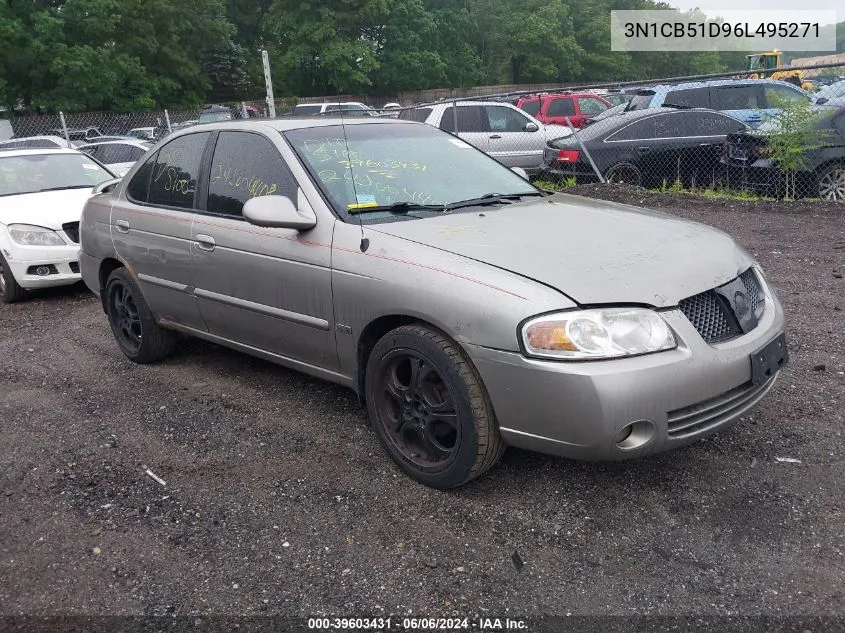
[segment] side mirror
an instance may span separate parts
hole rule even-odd
[[[539,126],[535,123],[530,121],[524,126],[524,131],[529,132],[535,132],[539,130]]]
[[[519,167],[512,167],[511,170],[526,180],[529,180],[529,177],[527,173],[523,168]]]
[[[316,216],[311,209],[298,210],[293,201],[286,196],[274,195],[268,195],[251,198],[243,205],[243,217],[249,222],[257,226],[273,228],[288,228],[300,231],[310,229],[316,226],[317,220]]]
[[[829,98],[825,97],[821,97],[816,100],[816,104],[818,105],[822,105],[828,102],[829,100]]]
[[[121,180],[119,177],[115,179],[110,179],[100,183],[95,186],[92,191],[92,195],[96,195],[104,193],[110,193]]]

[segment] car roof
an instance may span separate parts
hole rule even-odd
[[[200,124],[173,133],[168,139],[199,132],[231,129],[263,131],[270,129],[280,132],[303,129],[344,125],[348,126],[357,125],[426,125],[410,121],[389,118],[367,117],[363,118],[355,117],[323,116],[324,117],[298,116],[294,115],[281,117],[274,119],[238,119]]]
[[[142,146],[145,148],[151,146],[149,141],[145,141],[141,139],[119,139],[121,140],[100,141],[102,142],[95,141],[78,146],[79,148],[106,145],[123,145]]]
[[[0,154],[1,157],[16,156],[42,155],[59,154],[66,154],[85,155],[75,149],[67,148],[46,148],[30,149],[14,148],[16,149],[3,150]]]
[[[63,137],[54,135],[36,135],[34,136],[16,137],[6,140],[0,142],[0,144],[5,143],[12,143],[20,141],[35,140],[58,140],[62,142],[67,142]]]
[[[716,79],[712,80],[689,82],[679,82],[663,84],[658,84],[642,88],[637,91],[641,93],[650,92],[654,92],[664,89],[676,89],[680,88],[685,89],[715,87],[725,85],[759,85],[763,84],[788,85],[801,90],[800,88],[782,80],[768,79]]]

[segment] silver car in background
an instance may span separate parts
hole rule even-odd
[[[386,451],[405,472],[426,485],[445,489],[463,484],[491,468],[508,445],[586,460],[622,460],[683,446],[733,424],[771,389],[787,358],[783,311],[756,261],[729,236],[709,227],[634,207],[562,194],[549,195],[460,139],[428,125],[384,118],[344,119],[323,117],[229,122],[197,126],[174,134],[136,165],[122,180],[90,198],[82,215],[80,260],[84,282],[99,296],[120,350],[140,364],[162,360],[173,350],[180,332],[202,338],[350,387],[357,392]]]
[[[540,172],[543,165],[543,154],[547,143],[573,135],[569,127],[551,124],[544,124],[512,104],[498,101],[466,101],[457,103],[448,102],[421,106],[400,112],[399,119],[423,122],[454,134],[497,160],[505,166],[522,168],[531,176]]]

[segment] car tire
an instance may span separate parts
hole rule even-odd
[[[433,488],[446,489],[457,487],[483,474],[498,461],[505,447],[499,432],[492,405],[478,373],[458,345],[436,330],[422,325],[405,325],[386,334],[376,343],[367,360],[364,390],[370,423],[389,455],[404,472],[417,481]]]
[[[608,168],[604,176],[607,183],[616,184],[628,184],[636,186],[640,186],[642,181],[642,175],[640,170],[634,165],[630,163],[619,163]]]
[[[839,163],[834,163],[821,168],[818,172],[818,195],[821,199],[830,201],[845,202],[845,164]]]
[[[140,364],[152,363],[164,359],[173,351],[178,340],[178,335],[174,332],[159,327],[152,312],[146,302],[136,281],[125,268],[118,268],[109,275],[105,288],[106,310],[111,328],[121,350],[130,360]]]
[[[9,304],[18,302],[24,300],[28,295],[27,291],[18,284],[4,256],[0,253],[0,302]]]

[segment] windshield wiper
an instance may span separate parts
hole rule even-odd
[[[444,205],[434,205],[420,204],[407,201],[403,201],[385,205],[377,205],[348,209],[347,211],[350,215],[365,214],[376,212],[389,212],[393,214],[405,215],[410,211],[422,211],[443,212],[445,209]]]
[[[526,193],[507,194],[493,193],[489,193],[477,198],[456,202],[445,205],[445,210],[450,210],[474,206],[479,206],[512,202],[528,196],[541,196],[542,192],[528,192]]]
[[[36,191],[36,193],[51,191],[64,190],[68,189],[89,188],[93,188],[93,185],[73,185],[69,186],[63,186],[53,187],[41,189]]]

